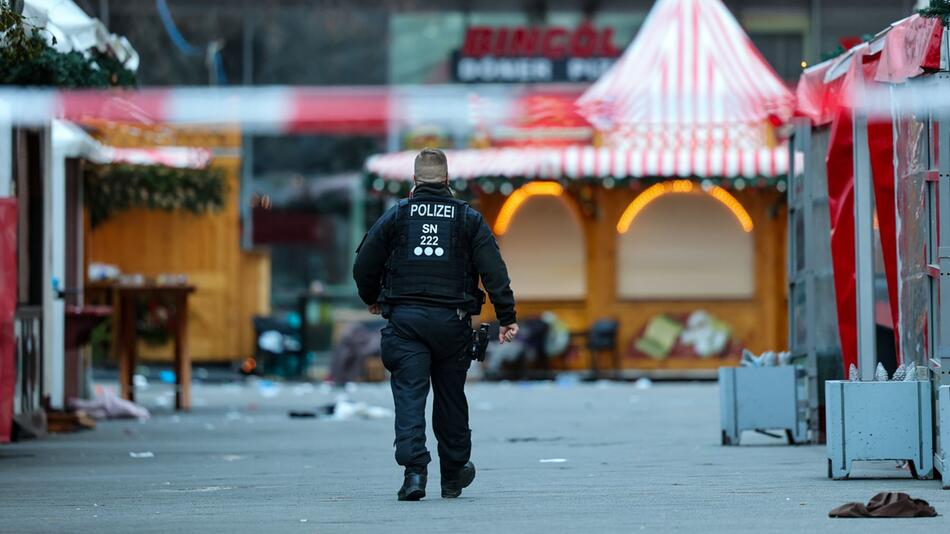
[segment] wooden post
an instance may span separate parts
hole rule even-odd
[[[134,384],[133,379],[137,357],[137,342],[135,318],[135,304],[132,295],[116,290],[116,300],[119,304],[120,309],[119,344],[119,368],[120,390],[121,397],[129,400],[134,401]]]
[[[190,355],[187,349],[187,309],[188,291],[176,291],[174,319],[174,354],[176,385],[176,410],[190,410],[191,404],[190,390],[191,380],[191,366]]]

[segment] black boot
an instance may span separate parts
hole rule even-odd
[[[473,481],[475,477],[476,471],[474,464],[470,461],[453,473],[442,473],[442,478],[441,483],[442,491],[441,496],[444,498],[456,498],[460,496],[463,488],[468,487]]]
[[[407,468],[405,472],[404,482],[397,495],[398,501],[417,501],[425,497],[425,489],[427,481],[427,475],[425,470]]]

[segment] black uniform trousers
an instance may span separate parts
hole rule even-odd
[[[382,331],[381,354],[384,365],[391,374],[391,385],[395,408],[395,457],[398,464],[410,470],[423,470],[431,460],[426,444],[425,406],[431,380],[434,395],[432,421],[437,442],[442,474],[453,474],[469,460],[471,451],[471,432],[468,425],[468,406],[464,391],[466,375],[471,362],[468,352],[471,335],[470,319],[466,316],[461,319],[455,309],[406,304],[393,306],[388,311],[389,324]]]

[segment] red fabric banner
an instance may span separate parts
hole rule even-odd
[[[897,240],[895,206],[895,173],[893,157],[894,142],[892,121],[872,121],[868,125],[868,140],[878,221],[891,318],[894,330],[895,352],[898,363],[901,363],[899,328],[899,310],[897,272]]]
[[[16,374],[14,335],[13,327],[17,293],[16,252],[17,222],[17,204],[15,198],[0,198],[0,443],[9,442],[12,436],[13,401],[15,392]]]
[[[853,364],[857,365],[857,330],[856,307],[854,199],[853,194],[853,144],[852,111],[848,108],[839,108],[837,116],[832,124],[826,163],[831,229],[831,248],[840,341],[845,372]]]

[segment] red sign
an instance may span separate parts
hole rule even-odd
[[[622,51],[613,45],[613,29],[609,27],[595,29],[592,25],[585,23],[572,30],[562,27],[504,27],[496,28],[481,26],[474,26],[467,29],[461,56],[478,58],[489,56],[498,58],[505,57],[545,57],[549,59],[603,57],[618,57]]]

